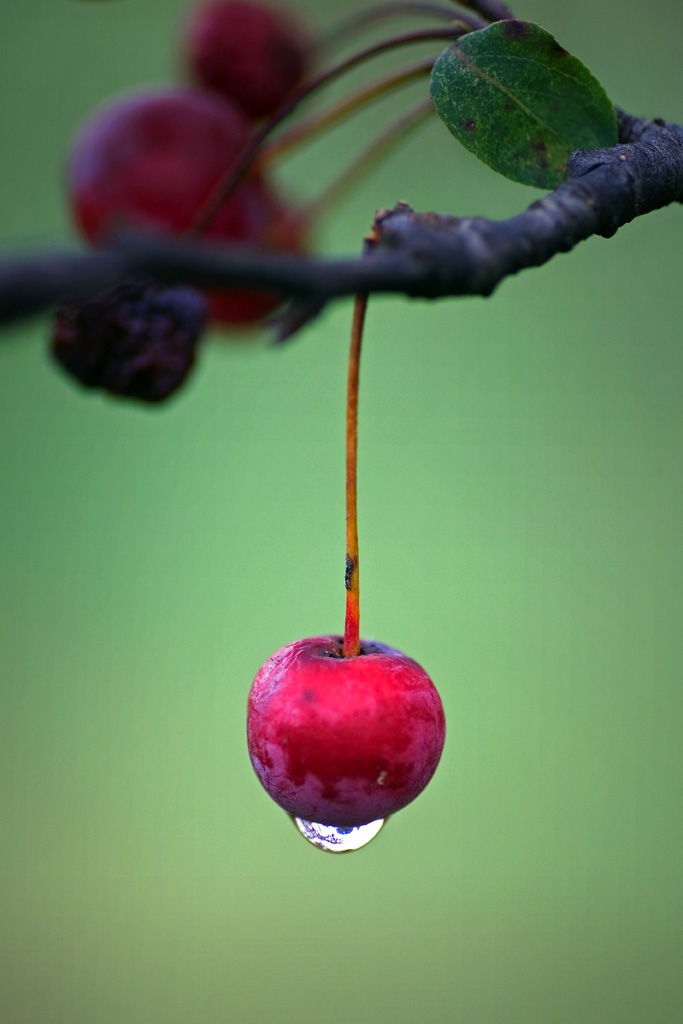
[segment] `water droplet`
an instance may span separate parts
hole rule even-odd
[[[340,827],[321,824],[294,817],[293,820],[297,828],[307,841],[326,852],[339,853],[352,852],[366,845],[378,834],[385,822],[384,818],[356,827]]]

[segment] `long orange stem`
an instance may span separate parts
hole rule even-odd
[[[354,307],[349,362],[347,400],[346,435],[346,613],[343,649],[343,657],[354,657],[360,655],[359,604],[359,563],[357,517],[357,438],[359,371],[362,336],[368,299],[366,295],[358,295]]]

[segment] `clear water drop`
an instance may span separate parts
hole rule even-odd
[[[321,824],[294,817],[294,823],[299,831],[307,841],[326,852],[339,853],[352,852],[368,844],[379,832],[387,819],[379,819],[357,827],[340,827]]]

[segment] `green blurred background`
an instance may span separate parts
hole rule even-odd
[[[284,350],[269,349],[266,338],[212,339],[190,384],[167,408],[147,410],[79,391],[51,366],[45,354],[46,321],[6,332],[0,346],[0,1019],[10,1024],[298,1024],[386,1021],[479,1024],[676,1024],[683,1019],[681,753],[683,370],[680,303],[683,212],[675,206],[504,284],[492,299],[423,303],[385,297],[371,303],[362,375],[359,474],[363,633],[406,650],[431,672],[445,703],[449,732],[441,767],[426,792],[363,851],[336,859],[307,846],[261,789],[250,767],[244,739],[246,695],[257,668],[275,649],[302,636],[341,631],[343,623],[343,416],[350,305],[342,302]],[[88,3],[69,0],[3,0],[0,15],[0,242],[5,250],[70,238],[61,180],[64,152],[75,127],[102,99],[136,84],[172,81],[182,0]],[[634,113],[683,121],[680,64],[683,8],[672,0],[560,4],[530,0],[515,13],[540,22],[588,64],[617,103]],[[376,208],[404,198],[417,208],[500,217],[519,211],[538,194],[500,178],[458,147],[435,120],[323,222],[319,242],[322,251],[355,254]],[[314,194],[408,95],[404,93],[287,161],[281,176],[303,198]],[[320,22],[341,8],[310,1],[297,7]]]

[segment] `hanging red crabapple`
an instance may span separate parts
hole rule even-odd
[[[302,81],[308,69],[312,44],[305,30],[292,15],[249,0],[211,0],[194,8],[186,26],[183,46],[185,62],[194,81],[234,101],[253,118],[261,118],[273,112]]]
[[[273,800],[292,816],[299,831],[312,844],[329,852],[350,852],[367,844],[379,831],[387,816],[405,807],[421,793],[436,771],[445,740],[445,717],[439,694],[426,672],[408,656],[385,644],[359,639],[359,574],[357,517],[357,418],[360,352],[367,297],[358,296],[355,303],[349,365],[346,426],[346,615],[344,636],[320,636],[297,641],[277,651],[258,671],[249,695],[247,717],[247,741],[251,761],[258,778]]]
[[[302,639],[275,653],[258,672],[249,697],[248,720],[248,747],[256,775],[272,798],[290,814],[305,821],[344,828],[355,828],[383,818],[405,807],[421,793],[436,770],[445,739],[445,719],[439,695],[427,673],[416,662],[398,650],[377,642],[361,641],[359,655],[344,657],[340,635]]]

